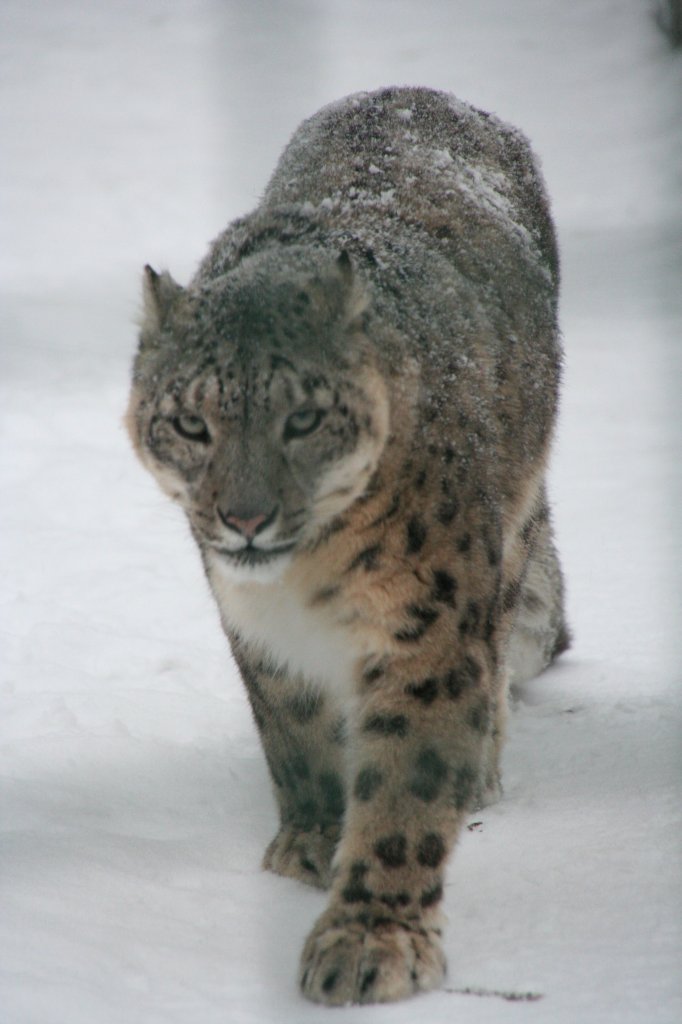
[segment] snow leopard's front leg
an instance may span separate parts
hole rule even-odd
[[[439,906],[442,896],[445,863],[468,808],[477,799],[485,769],[485,746],[494,725],[492,671],[481,645],[451,651],[449,666],[431,667],[423,655],[386,666],[382,673],[370,672],[365,680],[351,740],[353,770],[343,835],[337,852],[330,905],[316,924],[303,950],[300,978],[303,993],[312,1000],[332,1005],[393,1001],[440,985],[446,967],[440,941]]]
[[[263,866],[269,870],[321,888],[328,888],[331,883],[331,862],[339,838],[345,803],[344,778],[344,758],[346,739],[345,721],[326,697],[274,670],[236,636],[231,636],[231,646],[246,687],[270,772],[280,815],[280,829],[265,852]]]

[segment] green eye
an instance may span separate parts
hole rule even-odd
[[[289,416],[285,424],[283,437],[285,441],[293,439],[300,438],[310,435],[317,429],[325,415],[325,411],[320,409],[304,409],[293,413]]]
[[[206,424],[202,418],[189,414],[181,414],[173,419],[172,424],[177,433],[184,439],[201,443],[206,443],[210,442],[211,438]]]

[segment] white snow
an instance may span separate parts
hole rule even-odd
[[[5,1024],[193,1024],[338,1021],[527,1022],[534,1024],[673,1024],[682,1019],[680,670],[682,225],[682,61],[654,26],[646,0],[460,0],[298,0],[123,0],[109,4],[67,0],[5,0],[0,8],[2,191],[0,407],[1,694],[0,1020]],[[325,900],[321,894],[259,871],[260,856],[275,827],[274,807],[255,732],[186,526],[136,463],[122,427],[142,264],[167,265],[185,281],[213,235],[255,204],[282,147],[300,120],[331,100],[356,90],[407,82],[446,88],[518,125],[536,144],[553,198],[564,258],[563,323],[567,353],[563,412],[553,471],[553,493],[576,645],[557,667],[518,692],[505,760],[505,800],[473,818],[450,865],[446,898],[448,989],[397,1006],[327,1011],[302,1002],[294,982],[300,945]],[[543,995],[532,1003],[457,993],[464,988]]]

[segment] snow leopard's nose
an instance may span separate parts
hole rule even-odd
[[[263,513],[253,514],[232,511],[224,512],[218,507],[218,515],[225,526],[237,532],[250,542],[256,535],[268,527],[275,519],[277,512],[277,505],[267,514]]]

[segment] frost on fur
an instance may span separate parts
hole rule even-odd
[[[294,133],[257,208],[219,235],[187,289],[146,267],[144,315],[127,423],[140,458],[187,516],[249,697],[270,771],[281,822],[263,861],[268,869],[329,890],[329,902],[303,949],[299,982],[304,996],[327,1005],[393,1001],[438,985],[444,975],[440,912],[446,863],[468,810],[500,795],[499,760],[506,719],[507,681],[538,672],[567,645],[561,573],[553,541],[544,479],[558,401],[561,355],[557,322],[558,256],[544,185],[528,143],[519,132],[450,96],[422,89],[389,89],[350,97],[319,112]]]

